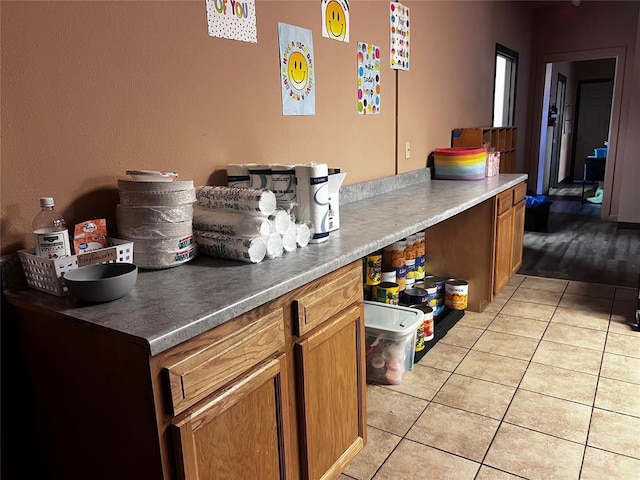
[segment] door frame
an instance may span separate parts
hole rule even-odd
[[[550,169],[549,186],[555,188],[559,182],[558,173],[560,162],[561,146],[563,134],[566,98],[567,82],[567,77],[558,71],[557,75],[556,86],[556,99],[555,103],[558,110],[558,114],[554,130],[552,151],[551,156]],[[562,90],[561,98],[559,98],[560,84],[564,86]]]
[[[605,176],[603,200],[601,212],[601,220],[617,221],[617,212],[611,212],[612,204],[616,204],[620,194],[619,188],[614,191],[614,179],[617,161],[617,152],[622,104],[622,96],[626,58],[626,47],[614,47],[610,48],[542,55],[538,59],[535,72],[534,100],[530,122],[531,137],[528,141],[530,155],[529,156],[528,170],[530,179],[529,184],[538,193],[543,193],[539,188],[544,177],[545,166],[545,150],[541,146],[542,131],[547,132],[547,120],[541,120],[543,105],[547,103],[544,98],[546,67],[547,63],[569,62],[610,58],[616,58],[613,99],[610,121],[610,133],[607,162]],[[614,194],[616,198],[614,203],[613,199]]]

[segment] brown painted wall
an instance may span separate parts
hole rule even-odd
[[[179,171],[181,179],[191,179],[198,185],[224,183],[224,166],[230,162],[298,162],[323,161],[347,171],[346,185],[425,167],[427,155],[435,148],[449,145],[451,128],[490,124],[492,106],[494,50],[496,41],[520,53],[516,126],[520,126],[519,141],[524,142],[530,56],[531,16],[527,4],[519,2],[405,2],[411,9],[411,71],[397,73],[389,68],[388,1],[351,1],[351,43],[344,44],[321,37],[320,8],[318,1],[257,1],[258,45],[207,37],[204,0],[192,1],[96,2],[1,2],[2,83],[1,246],[3,254],[31,246],[31,220],[38,210],[38,197],[52,195],[70,224],[90,218],[106,217],[114,234],[117,181],[130,168]],[[316,64],[316,115],[311,117],[283,117],[279,85],[277,26],[278,21],[312,29]],[[381,116],[358,116],[356,109],[356,42],[367,41],[383,48]],[[411,141],[412,159],[404,160],[404,142]],[[524,164],[524,151],[520,151],[519,166]]]

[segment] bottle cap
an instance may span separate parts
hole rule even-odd
[[[54,199],[51,197],[41,197],[40,200],[40,206],[43,207],[53,207],[54,205]]]

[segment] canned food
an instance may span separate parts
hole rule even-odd
[[[427,303],[431,308],[436,307],[437,303],[437,286],[435,283],[428,281],[423,282],[423,287],[427,292],[428,296]]]
[[[411,305],[410,308],[414,308],[423,311],[423,316],[422,321],[418,327],[416,338],[416,342],[415,351],[420,351],[424,349],[426,345],[426,343],[434,338],[434,317],[433,310],[431,307],[424,305]]]
[[[407,245],[406,240],[401,240],[392,244],[388,246],[383,249],[383,266],[398,267],[405,265],[406,255],[406,251]]]
[[[421,288],[406,288],[402,294],[402,303],[406,305],[427,305],[428,298],[428,294],[426,290]]]
[[[387,266],[382,266],[381,275],[381,281],[384,282],[396,282],[396,269],[395,267]]]
[[[454,310],[463,310],[467,308],[468,298],[468,290],[469,286],[468,282],[463,280],[450,279],[445,282],[445,304],[447,308]]]
[[[396,305],[399,303],[399,287],[397,283],[393,282],[383,282],[378,285],[372,286],[373,300],[378,302]]]
[[[407,270],[406,265],[403,264],[403,265],[396,268],[396,283],[398,283],[400,292],[406,288],[406,280]]]
[[[413,235],[409,235],[406,240],[406,260],[413,259],[415,259],[416,255],[415,247],[417,246],[415,244],[416,240],[416,236],[414,233]]]
[[[381,283],[382,254],[373,254],[365,257],[364,260],[364,283],[368,285],[376,285]]]

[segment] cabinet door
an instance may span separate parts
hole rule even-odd
[[[497,295],[509,281],[512,275],[511,263],[513,254],[513,217],[514,211],[511,207],[503,213],[497,216],[496,233],[495,269],[494,286],[494,295]]]
[[[335,478],[363,447],[366,440],[366,391],[364,363],[364,328],[361,303],[355,303],[296,343],[296,358],[299,368],[298,385],[301,467],[303,479]]]
[[[177,451],[178,475],[185,479],[212,480],[224,479],[233,480],[245,478],[262,479],[285,479],[289,477],[284,445],[288,444],[288,406],[285,395],[287,389],[284,371],[284,354],[260,365],[212,397],[209,401],[187,413],[185,417],[173,423]]]
[[[524,227],[525,215],[525,201],[521,201],[515,205],[513,209],[513,242],[511,266],[511,271],[512,275],[516,274],[522,264],[523,254]]]

